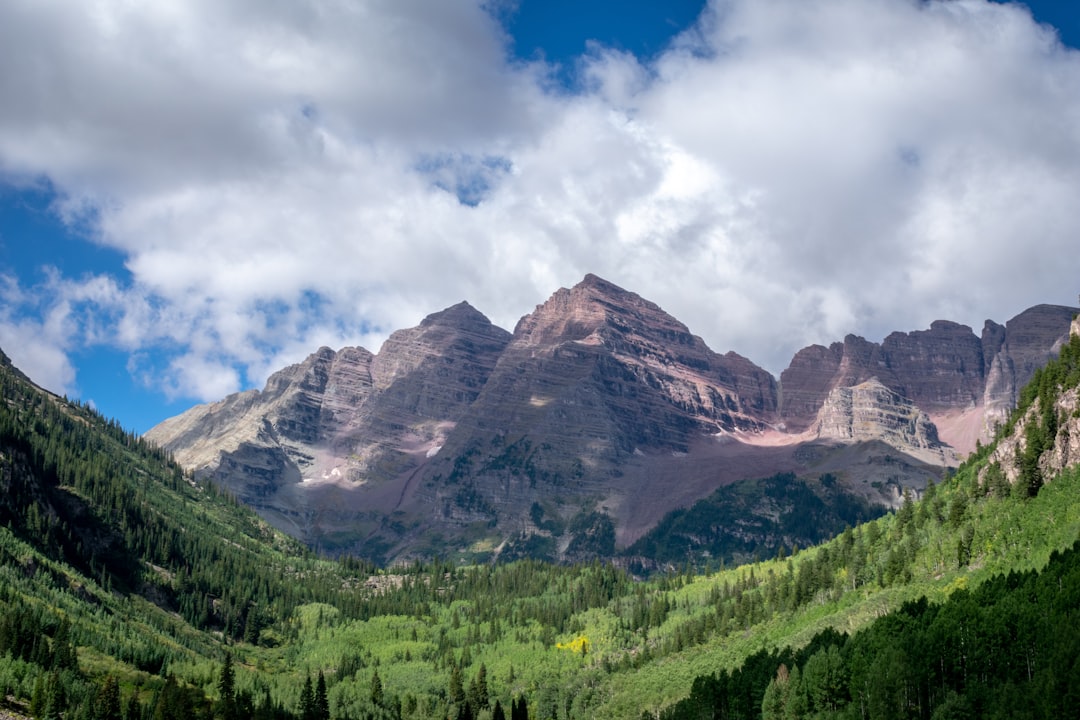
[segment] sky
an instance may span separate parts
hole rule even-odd
[[[948,318],[980,329],[987,318],[1003,322],[1035,303],[1076,304],[1080,285],[1080,26],[1074,3],[970,0],[267,0],[78,1],[6,0],[0,10],[0,347],[31,379],[55,392],[82,399],[139,433],[193,405],[263,384],[269,374],[323,346],[377,349],[388,334],[464,299],[507,330],[557,290],[594,273],[659,304],[719,352],[736,351],[778,375],[799,348],[856,334],[872,340]]]

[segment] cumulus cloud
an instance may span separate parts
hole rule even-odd
[[[33,372],[32,379],[47,389],[60,394],[79,395],[75,368],[69,354],[84,346],[114,342],[115,333],[111,328],[121,293],[111,278],[87,277],[75,282],[68,281],[54,268],[45,268],[45,280],[31,287],[23,287],[17,278],[11,275],[0,276],[0,346],[16,366]]]
[[[365,3],[327,2],[47,3],[13,0],[0,7],[0,175],[10,183],[45,176],[61,191],[63,213],[93,226],[95,241],[123,252],[131,279],[52,277],[49,304],[21,300],[0,317],[0,347],[20,347],[58,388],[76,386],[69,352],[98,342],[165,361],[133,364],[133,373],[175,396],[213,399],[251,384],[323,344],[377,346],[389,332],[465,298],[506,328],[555,290],[592,271],[658,302],[719,351],[735,350],[778,373],[800,346],[856,332],[872,338],[946,317],[978,326],[987,317],[1003,320],[1033,303],[1074,301],[1080,197],[1080,59],[1021,7],[975,0],[713,0],[696,24],[649,63],[595,44],[580,61],[583,90],[572,93],[551,85],[551,68],[510,58],[507,36],[481,1],[385,0]]]

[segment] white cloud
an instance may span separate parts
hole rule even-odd
[[[6,317],[0,317],[0,346],[15,366],[29,374],[32,380],[41,386],[57,394],[75,394],[75,369],[67,354],[68,348],[47,335],[40,324],[32,321],[14,321]]]
[[[54,269],[47,269],[46,278],[39,286],[24,289],[15,277],[8,275],[0,276],[0,345],[16,367],[29,375],[35,382],[54,393],[76,395],[78,391],[75,368],[68,354],[83,342],[96,342],[100,324],[99,311],[108,303],[111,282],[98,278],[90,278],[77,287],[70,287]],[[92,312],[84,314],[88,307],[92,307]]]
[[[479,2],[325,2],[47,3],[14,0],[0,9],[0,178],[49,177],[75,214],[92,209],[98,241],[122,251],[133,280],[54,278],[55,301],[3,316],[0,346],[28,340],[58,387],[73,387],[69,351],[99,342],[168,360],[138,364],[138,375],[174,394],[213,400],[323,345],[376,344],[391,331],[465,298],[507,328],[555,289],[593,271],[660,303],[718,351],[737,350],[778,373],[798,347],[855,332],[874,338],[946,317],[978,326],[986,316],[1002,320],[1036,302],[1072,302],[1080,266],[1074,243],[1080,232],[1080,59],[1019,7],[975,0],[720,0],[652,66],[599,46],[581,61],[587,90],[575,96],[549,90],[545,67],[508,61],[507,39]]]

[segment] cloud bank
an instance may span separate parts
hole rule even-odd
[[[948,317],[980,327],[986,317],[1002,320],[1038,302],[1073,303],[1080,267],[1080,56],[1018,6],[971,0],[713,0],[693,26],[650,63],[598,45],[579,61],[580,91],[558,86],[552,67],[513,58],[509,38],[484,3],[419,0],[139,3],[12,0],[0,8],[0,181],[14,186],[48,182],[58,191],[56,210],[100,244],[122,252],[128,275],[3,279],[0,345],[37,380],[60,392],[78,385],[70,356],[82,348],[104,344],[130,353],[132,374],[171,396],[208,400],[262,381],[268,373],[324,344],[377,346],[385,335],[464,298],[507,328],[551,293],[592,271],[657,302],[720,352],[735,350],[778,374],[798,347],[855,332],[872,339]]]

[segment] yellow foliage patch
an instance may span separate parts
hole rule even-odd
[[[588,638],[584,636],[580,636],[569,642],[565,643],[557,643],[556,648],[563,650],[569,650],[572,652],[579,652],[583,655],[587,654],[589,643]]]

